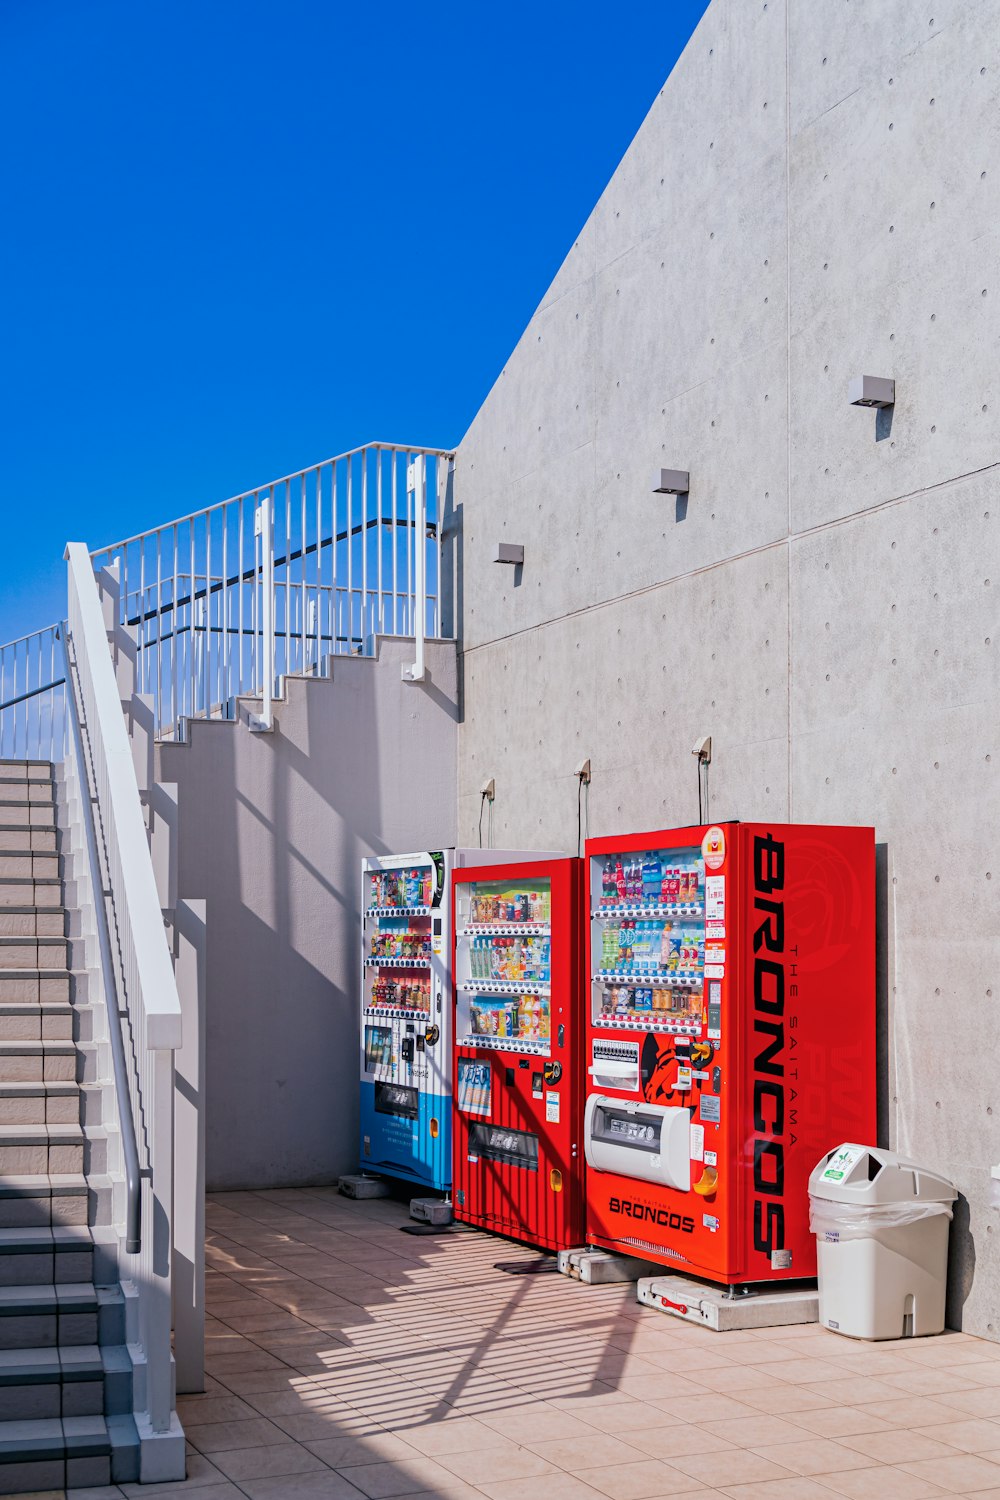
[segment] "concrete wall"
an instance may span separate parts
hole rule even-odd
[[[454,517],[462,609],[459,839],[473,837],[481,780],[496,775],[496,842],[562,845],[575,841],[577,760],[592,757],[592,834],[694,821],[698,807],[693,741],[712,733],[711,815],[873,823],[884,852],[882,931],[887,1038],[885,1130],[893,1143],[953,1173],[964,1195],[956,1218],[949,1319],[976,1333],[1000,1336],[1000,1225],[989,1205],[989,1164],[1000,1160],[1000,1103],[993,1060],[998,949],[1000,702],[1000,511],[997,355],[1000,349],[1000,37],[994,7],[977,1],[714,0],[460,447]],[[846,404],[848,380],[860,372],[896,377],[896,409],[882,417]],[[688,504],[651,493],[651,472],[660,464],[692,471]],[[523,571],[493,565],[497,540],[524,544]]]
[[[207,1181],[210,1189],[330,1182],[358,1165],[358,999],[360,992],[360,861],[363,856],[454,845],[457,699],[455,646],[433,641],[427,647],[428,680],[420,686],[401,681],[401,666],[412,659],[413,643],[382,637],[377,658],[336,657],[331,680],[287,678],[285,699],[275,705],[275,733],[255,735],[241,722],[191,721],[189,743],[158,745],[158,780],[178,783],[180,897],[206,897],[208,907],[207,1040]]]

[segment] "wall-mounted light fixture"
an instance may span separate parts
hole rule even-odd
[[[683,495],[687,494],[689,490],[689,472],[673,469],[662,468],[654,471],[652,489],[654,493],[664,494]]]
[[[893,406],[895,402],[895,381],[890,378],[861,375],[850,379],[848,398],[850,404],[870,408],[884,408]]]
[[[497,549],[497,554],[494,560],[496,563],[517,566],[523,565],[524,559],[524,549],[523,545],[500,542]]]

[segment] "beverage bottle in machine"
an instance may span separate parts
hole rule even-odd
[[[621,857],[617,859],[615,870],[615,879],[617,902],[620,904],[625,903],[627,899],[627,890],[626,879]]]

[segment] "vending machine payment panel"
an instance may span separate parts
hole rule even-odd
[[[843,1139],[875,1139],[874,916],[874,834],[865,828],[722,824],[587,842],[587,901],[590,914],[585,1117],[588,1241],[729,1285],[815,1276],[815,1243],[808,1226],[808,1176],[816,1160]]]
[[[454,881],[455,960],[454,975],[455,1046],[454,1209],[456,1218],[553,1250],[582,1244],[583,1218],[581,1116],[581,927],[582,861],[564,858],[492,869],[457,870]]]

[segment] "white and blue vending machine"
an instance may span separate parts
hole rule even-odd
[[[452,1033],[451,870],[457,865],[490,864],[540,856],[520,851],[449,849],[367,859],[362,862],[362,941],[360,1163],[363,1172],[397,1178],[425,1189],[445,1192],[451,1187]]]

